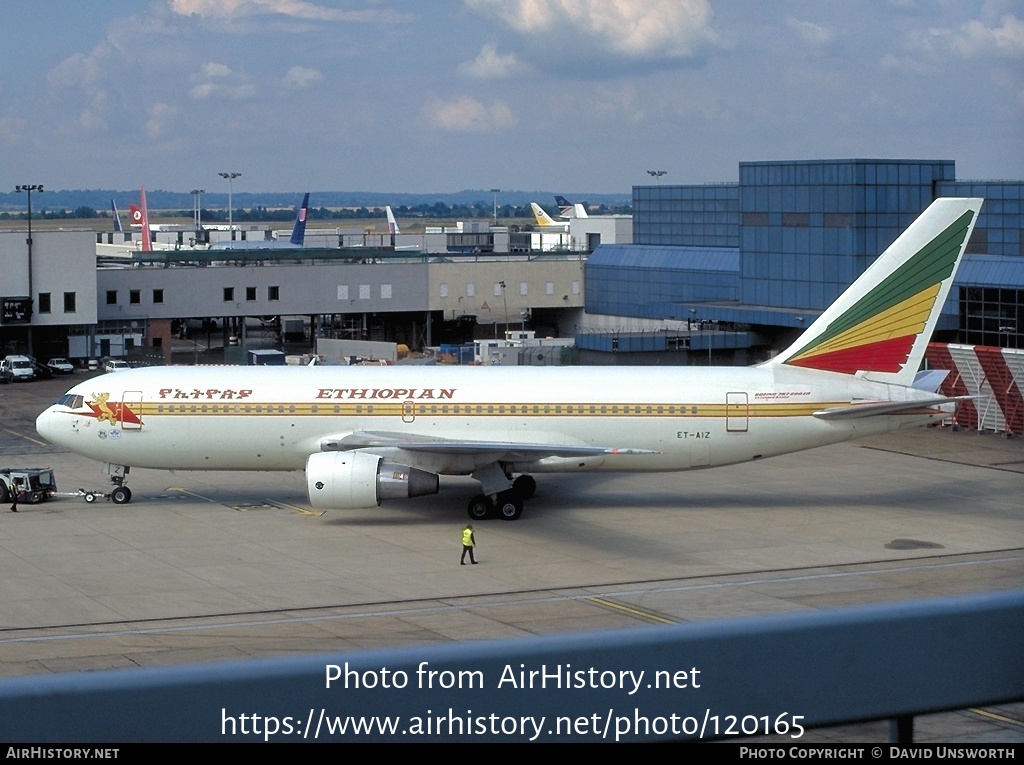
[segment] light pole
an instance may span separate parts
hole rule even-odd
[[[32,238],[31,215],[31,195],[34,190],[41,193],[44,191],[43,185],[39,184],[24,184],[20,185],[16,185],[16,192],[26,192],[27,196],[27,247],[28,257],[27,266],[29,309],[32,309],[34,305],[33,297],[32,274],[32,246],[33,242]],[[33,355],[31,315],[27,329],[27,346],[29,356]]]
[[[220,172],[219,176],[227,180],[229,184],[229,231],[233,232],[232,211],[233,206],[232,202],[233,180],[241,175],[241,173],[235,172]]]
[[[502,280],[499,283],[501,290],[503,300],[504,312],[504,328],[506,339],[508,338],[508,312],[507,308],[506,285],[506,281]]]
[[[194,189],[190,192],[194,197],[194,216],[195,228],[198,233],[201,229],[201,194],[205,193],[205,189]]]
[[[646,172],[655,179],[660,186],[660,181],[661,177],[668,173],[666,170],[647,170]]]
[[[494,225],[497,226],[497,213],[496,196],[501,190],[498,188],[491,188],[490,190],[493,196],[493,215]]]

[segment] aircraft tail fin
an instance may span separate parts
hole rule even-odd
[[[873,380],[912,386],[983,202],[975,198],[942,198],[933,202],[821,316],[785,351],[770,362],[773,366],[788,365],[849,374],[858,374]]]
[[[301,205],[298,210],[291,237],[289,241],[294,245],[298,246],[302,246],[304,242],[304,236],[308,212],[309,196],[308,191],[305,195]]]
[[[115,202],[112,198],[111,203],[114,232],[123,232],[123,229],[118,210]]]
[[[388,225],[388,230],[391,235],[396,235],[401,233],[396,219],[390,206],[386,206],[386,213]]]
[[[133,225],[137,225],[141,227],[141,251],[148,252],[152,251],[152,245],[145,190],[143,186],[140,190],[140,205],[137,206],[133,204],[129,205],[129,209]]]
[[[543,227],[556,226],[558,225],[537,203],[531,202],[530,205],[536,221],[536,226]]]
[[[585,206],[580,203],[573,203],[569,201],[564,197],[559,195],[555,195],[555,199],[560,211],[560,217],[568,219],[579,218],[587,218],[588,216]]]

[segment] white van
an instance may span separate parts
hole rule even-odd
[[[9,355],[0,362],[0,374],[4,382],[29,381],[35,379],[35,366],[29,357],[21,355]]]

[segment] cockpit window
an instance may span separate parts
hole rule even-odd
[[[84,397],[81,395],[65,394],[58,400],[57,404],[65,406],[71,409],[78,409],[84,407]]]

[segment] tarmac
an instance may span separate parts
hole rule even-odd
[[[443,479],[440,494],[360,511],[315,511],[308,508],[302,473],[210,473],[133,470],[128,480],[135,497],[129,505],[86,501],[73,492],[109,488],[100,465],[47,444],[34,432],[34,417],[85,375],[0,387],[0,460],[7,467],[51,466],[63,495],[43,505],[20,505],[18,514],[0,511],[0,677],[190,663],[537,635],[691,621],[1024,588],[1024,440],[944,428],[922,428],[728,468],[675,474],[542,475],[520,521],[476,524],[478,566],[458,566],[466,504],[476,484],[466,479]],[[918,717],[914,739],[920,742],[1024,742],[1024,704]],[[803,742],[885,741],[888,727],[880,723],[809,731]]]

